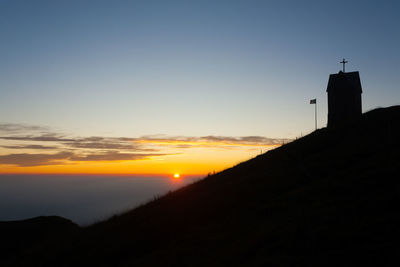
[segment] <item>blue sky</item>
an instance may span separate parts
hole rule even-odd
[[[311,131],[314,125],[314,107],[308,103],[311,98],[318,98],[319,126],[326,125],[326,87],[329,75],[341,69],[339,62],[344,57],[349,60],[347,71],[359,70],[362,79],[364,111],[380,106],[400,104],[400,56],[398,50],[400,46],[400,5],[398,1],[191,1],[12,1],[0,0],[0,122],[47,126],[54,130],[77,136],[137,136],[159,134],[186,136],[220,135],[225,136],[263,136],[277,138],[292,138]]]

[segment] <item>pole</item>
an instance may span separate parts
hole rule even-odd
[[[315,103],[315,130],[317,130],[317,100]]]

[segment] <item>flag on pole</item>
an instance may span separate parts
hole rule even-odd
[[[315,104],[315,130],[317,130],[317,99],[311,99],[310,102],[310,104]]]

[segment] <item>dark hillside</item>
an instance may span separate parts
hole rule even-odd
[[[17,221],[0,221],[0,238],[1,236],[0,250],[3,256],[1,258],[0,266],[3,266],[18,259],[23,256],[25,252],[31,248],[42,244],[54,236],[60,237],[66,235],[77,232],[80,227],[69,220],[56,216],[42,216],[25,220]]]
[[[47,243],[30,251],[20,263],[27,266],[38,263],[50,266],[75,266],[85,264],[91,266],[294,266],[399,266],[400,205],[400,106],[366,112],[359,121],[331,129],[321,129],[307,136],[172,193],[122,215],[83,229],[81,233],[64,240],[54,240],[50,248]]]

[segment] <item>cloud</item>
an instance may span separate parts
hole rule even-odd
[[[2,146],[3,148],[12,149],[44,149],[55,149],[59,148],[55,146],[51,146],[35,145],[10,145],[6,146]]]
[[[5,136],[0,136],[0,139],[12,141],[19,141],[42,142],[53,142],[58,143],[71,148],[90,149],[113,150],[129,150],[139,152],[153,152],[158,150],[146,148],[141,147],[133,142],[134,139],[125,137],[120,138],[98,137],[72,138],[66,138],[65,136],[53,133],[48,133],[37,136],[32,135],[18,136],[20,135]],[[3,146],[4,148],[17,149],[27,148],[36,149],[41,149],[50,148],[50,146],[33,145],[27,146],[9,145],[11,146]]]
[[[12,154],[4,155],[0,156],[0,164],[7,164],[16,165],[22,167],[26,167],[46,165],[52,165],[65,164],[65,161],[69,159],[74,154],[70,152],[60,152],[55,154],[30,154],[26,153],[16,154]]]
[[[176,155],[176,151],[194,148],[227,149],[249,149],[249,147],[260,148],[267,146],[276,146],[290,141],[290,139],[276,138],[269,138],[262,136],[243,136],[239,137],[210,135],[198,137],[194,136],[182,136],[150,135],[139,137],[110,137],[100,136],[78,137],[71,137],[61,133],[50,132],[47,127],[28,125],[7,123],[9,124],[0,124],[0,148],[13,149],[21,149],[48,150],[53,149],[60,152],[54,154],[46,153],[20,153],[0,155],[0,164],[10,164],[23,167],[30,166],[37,166],[61,164],[72,164],[80,161],[84,162],[95,161],[120,161],[141,160],[159,156]]]
[[[289,141],[289,139],[275,138],[269,138],[261,136],[249,136],[237,137],[215,136],[205,136],[200,138],[201,140],[218,142],[236,144],[242,144],[247,145],[245,144],[256,145],[278,145]]]
[[[141,147],[141,146],[130,141],[131,139],[130,137],[129,141],[123,141],[119,138],[111,138],[95,137],[97,138],[89,137],[91,138],[77,139],[72,142],[68,142],[64,144],[73,148],[90,149],[113,150],[127,150],[139,152],[154,152],[158,150]],[[128,138],[123,138],[126,139]]]
[[[128,144],[109,142],[89,142],[73,141],[75,142],[67,143],[67,145],[76,148],[98,149],[116,149],[123,150],[130,149],[128,150],[137,149],[133,144]]]
[[[155,152],[160,150],[154,148],[154,145],[159,146],[167,146],[184,149],[194,147],[213,147],[228,148],[228,146],[273,146],[282,144],[291,141],[290,139],[278,138],[269,138],[262,136],[243,136],[239,137],[225,136],[216,136],[212,135],[199,137],[187,136],[148,135],[137,138],[129,137],[108,137],[96,136],[76,138],[69,138],[64,135],[48,132],[40,135],[30,134],[20,135],[29,131],[47,130],[46,127],[18,124],[10,124],[0,124],[0,129],[8,133],[6,136],[0,136],[0,139],[15,141],[48,142],[55,142],[63,146],[77,149],[100,150],[122,150],[132,152]]]
[[[219,136],[213,136],[209,136],[197,137],[190,137],[178,136],[174,137],[156,136],[144,136],[135,140],[136,142],[141,143],[153,144],[167,146],[173,146],[177,148],[206,147],[223,147],[227,148],[230,146],[274,146],[289,142],[291,139],[277,138],[269,138],[261,136],[245,136],[241,137]]]
[[[32,125],[21,124],[9,123],[0,123],[0,132],[5,133],[13,133],[37,131],[45,131],[49,129],[47,127]]]
[[[77,154],[70,152],[61,152],[53,154],[34,154],[24,153],[16,154],[0,155],[0,164],[4,164],[15,165],[21,167],[46,166],[47,165],[61,165],[68,164],[72,162],[85,161],[127,161],[147,159],[151,157],[160,156],[173,155],[171,154],[133,153],[121,153],[117,151],[111,151],[103,153]]]
[[[45,134],[38,136],[34,136],[30,135],[26,136],[1,136],[0,139],[8,140],[21,141],[30,141],[49,142],[63,142],[74,141],[74,139],[69,138],[65,138],[61,136],[52,133],[50,134]]]
[[[102,153],[90,154],[82,156],[74,156],[69,159],[72,161],[119,161],[138,160],[145,159],[150,157],[157,156],[161,156],[170,155],[168,154],[153,154],[131,153],[120,153],[116,151],[112,151],[110,152]]]

